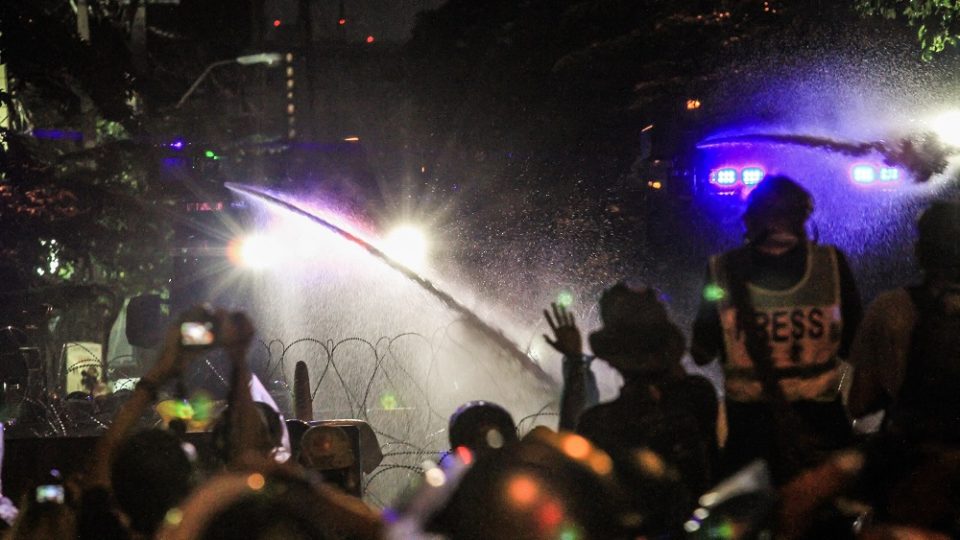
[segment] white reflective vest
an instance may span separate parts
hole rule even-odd
[[[807,243],[806,272],[798,283],[786,290],[770,290],[748,283],[747,287],[754,309],[753,319],[761,329],[771,351],[772,362],[783,392],[789,401],[806,400],[833,400],[837,395],[840,379],[840,371],[836,356],[840,346],[843,323],[840,306],[840,281],[836,250],[832,247]],[[726,354],[725,375],[726,398],[737,401],[757,401],[763,398],[762,386],[746,347],[744,335],[737,326],[737,309],[732,305],[729,290],[729,258],[725,254],[711,258],[710,265],[713,282],[726,292],[718,304]]]

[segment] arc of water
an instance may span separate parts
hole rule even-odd
[[[536,377],[539,381],[553,390],[556,390],[556,384],[548,374],[525,354],[508,338],[500,331],[494,328],[446,292],[438,288],[430,281],[392,259],[381,250],[363,239],[299,206],[253,187],[234,183],[225,183],[226,187],[234,191],[266,202],[308,219],[361,247],[396,271],[415,283],[442,302],[445,306],[462,316],[465,322],[508,352],[527,371]]]
[[[805,135],[760,133],[714,138],[703,141],[696,145],[698,149],[716,148],[721,146],[755,144],[770,144],[793,145],[825,150],[854,157],[861,157],[873,152],[881,154],[887,164],[905,167],[912,173],[916,182],[921,183],[928,181],[932,177],[945,171],[951,157],[960,154],[960,148],[943,143],[936,135],[922,134],[902,138],[894,143],[883,141],[859,142],[838,141],[825,137]]]
[[[873,142],[859,143],[838,141],[824,137],[802,135],[780,134],[750,134],[709,139],[698,144],[697,148],[702,149],[741,144],[752,144],[759,143],[793,145],[824,149],[829,151],[857,157],[865,155],[873,151],[884,152],[886,148],[886,144],[882,142]]]

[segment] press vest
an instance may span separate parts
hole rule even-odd
[[[761,329],[771,351],[771,360],[787,400],[833,400],[838,392],[840,373],[836,356],[840,346],[842,329],[839,270],[836,253],[833,247],[807,244],[806,272],[798,283],[786,290],[770,290],[748,283],[747,287],[754,309],[754,320]],[[763,390],[746,347],[744,335],[737,327],[737,310],[730,302],[730,294],[725,294],[718,304],[726,354],[725,373],[725,389],[727,398],[737,401],[757,401],[763,399]],[[728,266],[730,262],[727,254],[711,257],[710,266],[713,280],[724,291],[729,291]]]

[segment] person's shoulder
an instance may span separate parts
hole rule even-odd
[[[595,405],[584,410],[579,417],[579,423],[598,421],[602,421],[609,416],[615,415],[616,401],[614,401]]]
[[[603,403],[588,408],[581,413],[577,421],[576,430],[578,433],[592,440],[597,433],[605,431],[609,427],[608,423],[611,419],[615,419],[617,415],[614,410],[614,406],[610,403]]]
[[[691,401],[696,401],[707,400],[716,401],[717,397],[715,389],[712,383],[706,378],[700,375],[693,374],[689,374],[670,383],[669,390]]]
[[[724,259],[728,259],[732,257],[736,257],[741,256],[748,255],[750,251],[750,245],[742,245],[733,248],[722,251],[713,255],[714,258]]]
[[[744,245],[716,253],[710,257],[711,265],[716,265],[720,268],[727,268],[731,261],[742,261],[750,257],[750,246]]]
[[[900,313],[904,311],[915,311],[914,305],[909,292],[906,288],[899,288],[882,292],[872,301],[868,307],[868,313],[872,312],[880,314]]]
[[[832,252],[840,263],[845,263],[847,259],[845,252],[839,247],[833,244],[827,243],[810,242],[811,249],[818,250],[822,252],[830,253]]]
[[[698,374],[685,374],[684,376],[677,379],[672,383],[678,386],[689,388],[694,390],[709,389],[712,391],[713,386],[707,378]]]
[[[861,324],[866,328],[873,328],[882,332],[904,332],[912,328],[917,316],[917,311],[908,290],[903,288],[881,292],[869,305],[866,310]]]

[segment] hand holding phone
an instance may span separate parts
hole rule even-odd
[[[210,321],[190,321],[181,323],[181,345],[185,347],[208,347],[213,345],[216,341],[216,335],[214,331],[214,324],[211,319]]]
[[[65,500],[65,493],[60,472],[56,469],[52,469],[45,475],[44,484],[37,486],[36,490],[35,497],[37,503],[48,503],[63,504]]]
[[[180,342],[183,347],[194,348],[206,348],[214,345],[218,342],[219,324],[219,317],[210,307],[205,305],[195,307],[186,312],[181,319],[180,331],[181,337]]]
[[[62,484],[49,484],[45,485],[41,485],[36,488],[36,503],[48,503],[63,504],[65,500],[64,487]]]

